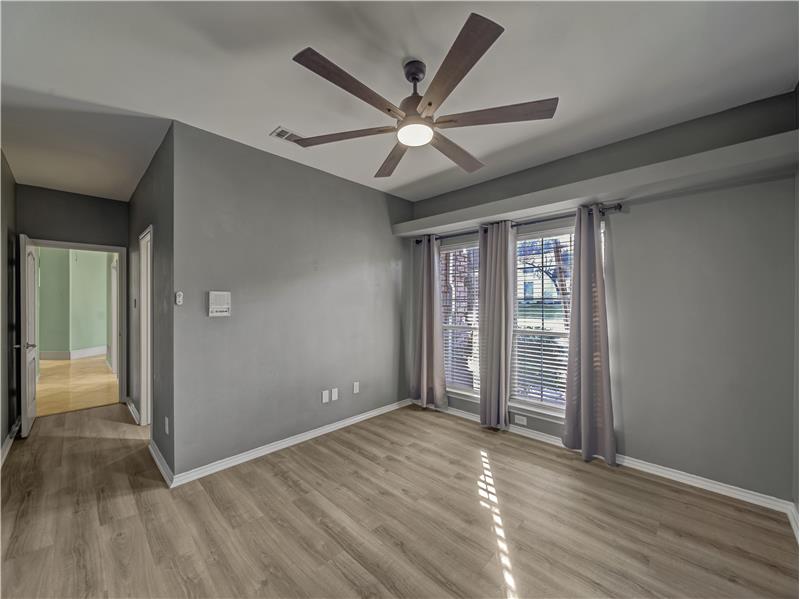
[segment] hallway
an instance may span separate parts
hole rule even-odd
[[[104,356],[97,356],[88,358],[69,360],[41,360],[40,365],[40,373],[37,385],[37,417],[118,403],[118,381],[108,365]]]

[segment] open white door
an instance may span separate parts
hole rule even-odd
[[[36,297],[38,288],[37,281],[37,258],[34,248],[29,246],[29,238],[21,233],[19,237],[20,249],[19,255],[24,262],[20,272],[20,296],[21,318],[20,336],[21,358],[20,362],[21,372],[21,437],[28,437],[36,416],[36,368],[37,364],[36,341]]]
[[[139,238],[140,280],[139,315],[140,321],[140,425],[150,425],[152,409],[152,274],[152,230],[149,226]]]

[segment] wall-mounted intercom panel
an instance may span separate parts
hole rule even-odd
[[[208,317],[225,317],[231,315],[231,292],[227,291],[208,291]]]

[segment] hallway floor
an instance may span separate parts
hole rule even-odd
[[[37,417],[118,403],[118,381],[106,362],[105,356],[94,357],[71,360],[41,360],[40,365],[40,373],[37,385]]]

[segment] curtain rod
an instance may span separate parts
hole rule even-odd
[[[560,220],[572,216],[569,213],[561,215],[523,221],[515,222],[510,226],[516,227],[533,224],[548,222],[556,220]],[[607,206],[599,203],[599,209],[602,217],[611,212],[618,212],[622,210],[622,203],[618,202]],[[483,225],[479,229],[460,232],[447,235],[434,235],[434,239],[446,239],[477,233]],[[421,243],[421,239],[416,239],[417,244]],[[588,212],[592,213],[594,209],[590,208]]]

